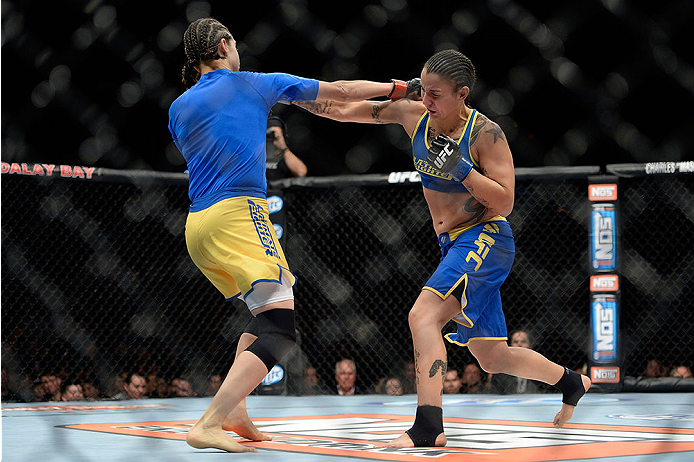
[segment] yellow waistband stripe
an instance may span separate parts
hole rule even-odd
[[[462,226],[454,228],[447,233],[451,241],[455,240],[458,236],[473,227],[478,225],[482,223],[493,221],[507,221],[506,218],[499,215],[495,215],[497,216],[490,217],[472,225],[466,226]]]

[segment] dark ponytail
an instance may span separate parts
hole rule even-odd
[[[182,82],[186,90],[193,86],[199,80],[200,76],[199,71],[190,62],[186,62],[183,66],[182,71]]]

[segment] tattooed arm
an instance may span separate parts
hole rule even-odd
[[[396,123],[402,125],[409,134],[413,132],[417,122],[425,110],[421,102],[404,99],[394,101],[366,101],[347,103],[330,100],[323,100],[296,102],[292,103],[316,115],[343,122],[378,124]]]
[[[481,204],[502,216],[507,216],[513,210],[515,187],[515,176],[512,156],[505,135],[498,125],[480,113],[471,134],[470,143],[472,154],[476,159],[483,173],[479,173],[474,170],[466,177],[463,183],[475,199]]]

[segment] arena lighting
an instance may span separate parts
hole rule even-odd
[[[189,21],[211,15],[227,21],[239,45],[243,69],[262,72],[282,71],[329,80],[366,78],[380,80],[416,76],[424,60],[436,50],[455,47],[469,54],[479,69],[479,81],[472,97],[473,104],[503,127],[512,148],[517,166],[576,165],[616,161],[682,160],[692,156],[694,137],[683,124],[668,124],[664,118],[643,118],[638,109],[653,87],[658,89],[658,100],[664,108],[694,105],[694,71],[685,41],[687,20],[693,13],[688,1],[667,7],[654,3],[644,7],[618,0],[607,0],[579,7],[572,2],[538,4],[521,0],[480,0],[443,8],[442,15],[434,17],[414,3],[398,0],[352,3],[338,16],[319,2],[281,1],[262,8],[250,4],[240,9],[220,1],[174,2],[151,13],[146,5],[97,0],[47,6],[40,17],[20,3],[3,3],[2,40],[4,61],[22,63],[22,76],[5,74],[6,90],[3,101],[2,154],[4,161],[32,161],[180,171],[180,157],[167,151],[171,141],[164,122],[154,126],[182,90],[178,77],[183,59],[181,37]],[[294,147],[316,175],[408,169],[407,143],[384,129],[326,122],[289,107],[275,109],[299,134]],[[368,162],[357,162],[348,152],[354,148],[369,150]],[[56,150],[48,140],[61,137],[61,150]],[[334,140],[361,140],[355,146]],[[28,136],[39,130],[48,136]]]

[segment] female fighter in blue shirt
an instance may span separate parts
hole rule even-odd
[[[189,195],[192,202],[186,225],[186,244],[192,260],[227,299],[242,298],[254,317],[239,341],[235,362],[208,408],[187,434],[187,443],[196,448],[216,448],[232,452],[256,451],[237,442],[224,431],[231,430],[251,440],[270,439],[256,429],[247,415],[245,398],[256,387],[269,371],[295,344],[294,304],[292,287],[295,281],[269,218],[266,197],[266,124],[271,107],[280,100],[290,101],[323,99],[345,101],[356,101],[393,94],[396,84],[361,81],[340,81],[329,83],[281,73],[264,74],[240,71],[240,60],[233,37],[225,26],[211,17],[192,22],[184,34],[184,45],[187,61],[183,69],[183,83],[188,89],[172,103],[169,112],[169,128],[175,143],[186,160],[189,172]]]

